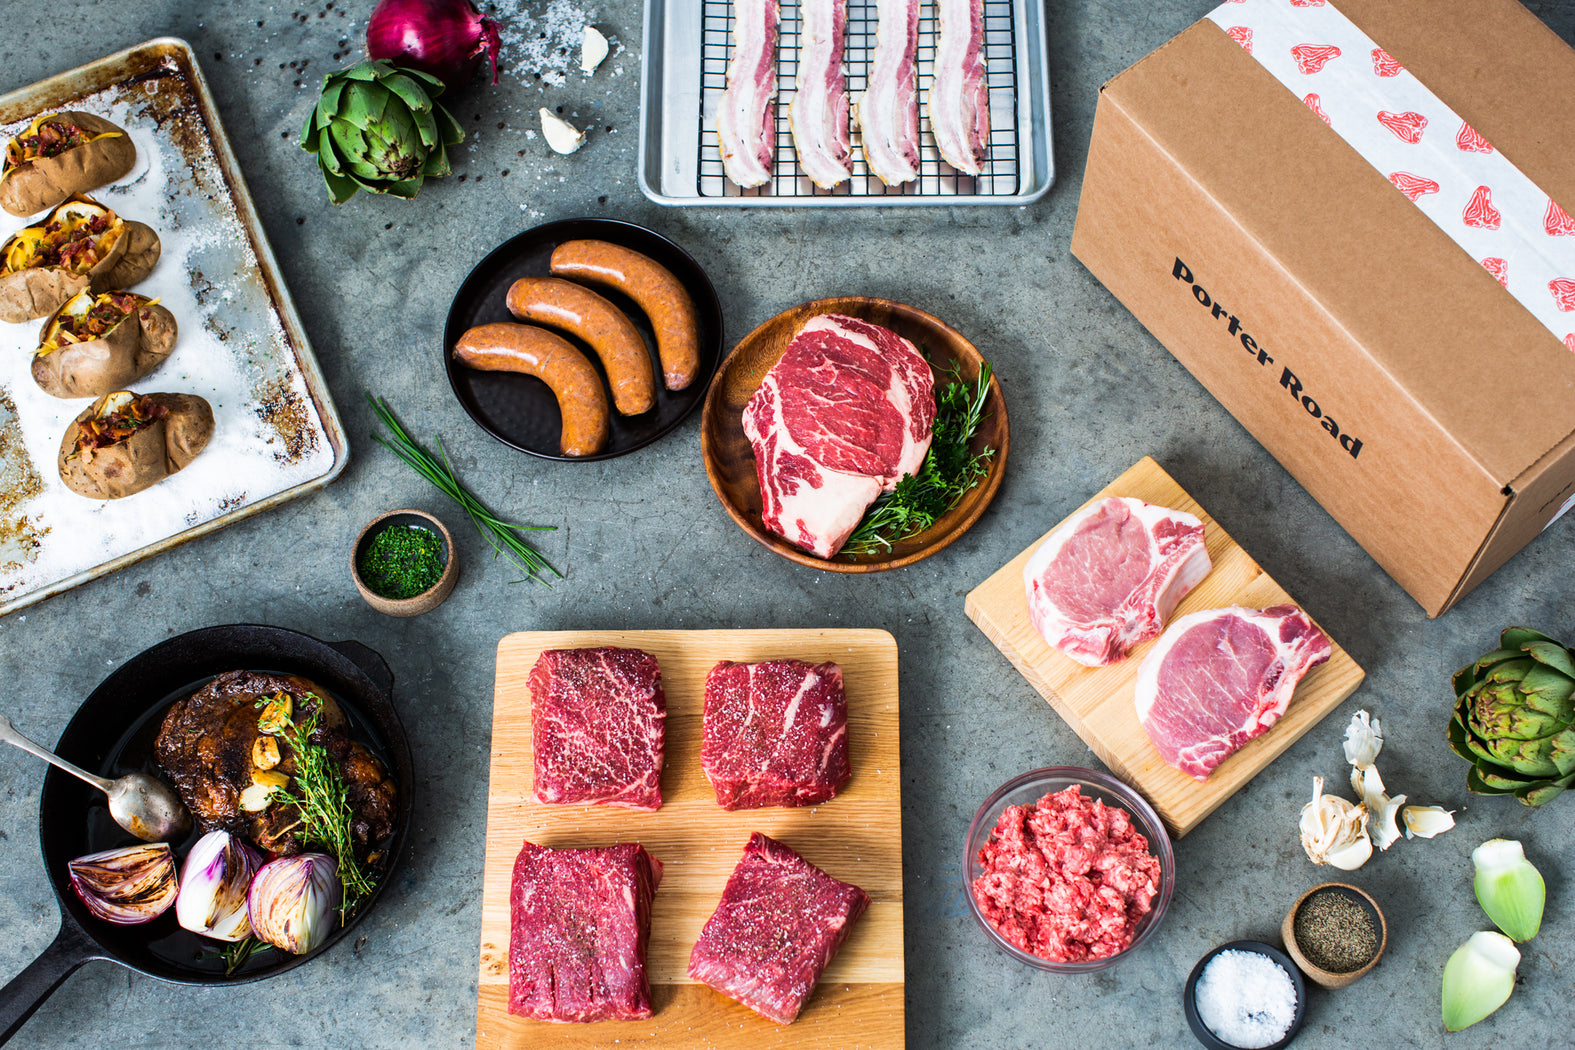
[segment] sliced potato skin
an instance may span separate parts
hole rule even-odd
[[[52,396],[62,398],[96,397],[122,389],[152,372],[172,353],[178,336],[178,326],[173,314],[164,306],[144,300],[135,312],[102,337],[71,344],[46,353],[35,352],[31,373],[38,386]],[[41,346],[52,338],[63,306],[43,324],[39,337]]]
[[[199,396],[177,393],[155,393],[148,396],[169,410],[169,415],[140,429],[123,442],[100,449],[79,449],[80,424],[98,415],[110,393],[97,399],[66,428],[58,458],[59,475],[68,489],[87,498],[101,500],[124,498],[142,491],[184,468],[206,447],[214,432],[214,419],[210,404]]]
[[[74,194],[87,192],[121,178],[130,172],[136,162],[136,147],[125,130],[103,118],[83,112],[67,111],[51,115],[92,135],[115,133],[112,137],[99,139],[68,150],[53,157],[39,157],[8,169],[0,177],[0,206],[13,215],[29,216],[60,204]]]

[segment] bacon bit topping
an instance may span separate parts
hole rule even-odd
[[[7,145],[5,163],[6,174],[23,164],[42,158],[51,158],[78,147],[104,138],[119,137],[123,132],[115,131],[92,134],[66,120],[60,118],[60,114],[46,114],[36,119],[26,131],[11,140]]]
[[[123,225],[113,211],[105,208],[88,216],[61,206],[44,223],[19,231],[9,242],[5,253],[3,273],[14,273],[25,269],[64,266],[79,274],[86,274],[101,261],[121,234]]]
[[[120,410],[104,418],[91,418],[78,424],[79,428],[78,448],[104,448],[123,442],[142,429],[168,416],[170,410],[147,395],[142,395]]]

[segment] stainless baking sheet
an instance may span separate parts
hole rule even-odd
[[[84,499],[63,487],[55,460],[65,428],[89,402],[51,398],[35,387],[29,369],[41,322],[0,326],[0,616],[322,487],[343,472],[349,447],[314,355],[286,290],[194,55],[185,41],[161,37],[0,97],[0,134],[8,138],[39,113],[71,108],[102,115],[126,129],[138,148],[138,163],[127,177],[92,194],[124,217],[152,225],[164,244],[159,265],[135,290],[160,300],[176,317],[180,334],[173,355],[135,389],[199,394],[213,406],[217,430],[208,448],[185,470],[137,495],[109,502]],[[31,221],[2,216],[0,241]]]
[[[645,11],[639,162],[640,187],[650,199],[664,205],[764,207],[1023,205],[1042,197],[1054,180],[1043,5],[1025,0],[984,0],[985,51],[991,114],[990,153],[983,173],[975,178],[959,174],[941,160],[930,137],[922,100],[927,96],[937,31],[934,4],[922,3],[919,32],[918,77],[921,106],[921,159],[919,179],[902,187],[886,187],[865,168],[853,128],[855,164],[853,178],[833,191],[820,190],[799,172],[788,126],[788,106],[794,94],[799,36],[798,0],[782,0],[778,51],[774,178],[764,187],[743,191],[725,179],[715,133],[715,107],[725,85],[725,71],[732,44],[732,0],[648,0]],[[850,96],[863,90],[877,29],[874,0],[849,0],[844,60]]]

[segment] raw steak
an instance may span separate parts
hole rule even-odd
[[[1023,572],[1030,619],[1045,642],[1086,666],[1103,666],[1123,660],[1133,647],[1158,635],[1179,600],[1211,570],[1202,524],[1196,517],[1129,498],[1111,497],[1092,505],[1069,518],[1044,541],[1027,562]]]
[[[803,326],[743,409],[743,427],[754,449],[762,499],[762,520],[767,529],[822,559],[834,555],[879,493],[892,491],[904,475],[916,472],[928,451],[936,408],[930,367],[911,342],[884,328],[843,315],[815,316]]]
[[[603,804],[653,812],[661,807],[660,774],[663,767],[666,707],[657,658],[637,649],[603,647],[543,652],[530,673],[535,798],[544,804]]]
[[[782,844],[756,831],[725,887],[719,906],[705,925],[691,953],[688,974],[779,1024],[793,1023],[821,975],[871,901],[862,889],[831,877]]]
[[[1248,741],[1271,729],[1286,709],[1303,674],[1328,659],[1333,649],[1326,635],[1295,605],[1280,605],[1261,610],[1235,607],[1197,612],[1173,622],[1145,658],[1136,678],[1135,703],[1138,717],[1164,761],[1202,782],[1222,761]]]
[[[814,665],[798,660],[778,660],[749,664],[722,661],[708,675],[705,688],[702,766],[722,809],[731,810],[778,806],[813,806],[832,799],[851,777],[847,740],[847,707],[841,668],[833,662]]]
[[[654,1015],[645,963],[653,898],[661,878],[662,864],[638,844],[620,844],[605,848],[552,849],[526,841],[515,863],[511,893],[510,1013],[546,1021],[575,1022],[646,1019]]]

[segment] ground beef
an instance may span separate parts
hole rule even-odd
[[[1160,865],[1126,811],[1082,796],[1077,785],[1047,795],[1033,805],[1007,807],[978,856],[984,870],[971,886],[974,898],[987,921],[1006,940],[1023,951],[1056,962],[1074,962],[1111,957],[1128,947],[1143,916],[1149,912],[1160,880]]]

